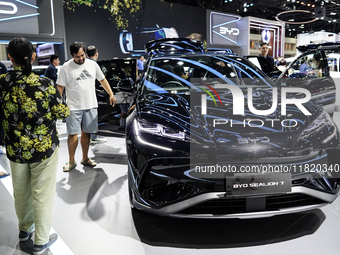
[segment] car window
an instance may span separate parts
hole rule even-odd
[[[151,91],[155,91],[158,93],[188,93],[193,86],[203,86],[208,85],[213,87],[222,84],[234,85],[242,88],[246,88],[250,86],[257,87],[270,88],[274,86],[259,70],[259,69],[247,60],[237,57],[218,55],[195,55],[191,56],[176,56],[169,58],[159,58],[152,60],[147,71],[144,86],[145,84],[145,89],[144,93],[148,93]]]
[[[327,59],[329,68],[330,68],[330,71],[334,71],[336,72],[338,71],[338,67],[337,58],[332,57],[328,57]]]
[[[33,68],[32,71],[33,73],[39,76],[44,76],[46,68],[46,67],[42,68]]]
[[[307,54],[305,54],[298,58],[285,73],[285,77],[292,78],[311,78],[311,79],[324,77],[325,75],[325,60],[321,51],[317,50],[318,51],[312,51]]]

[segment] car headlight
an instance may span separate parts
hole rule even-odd
[[[160,124],[141,121],[137,120],[137,131],[140,132],[147,133],[164,137],[183,141],[189,141],[190,139],[189,135],[184,131],[182,131],[164,126]]]
[[[334,124],[330,116],[327,112],[323,112],[301,133],[298,139],[298,141],[302,140],[307,139],[307,140],[317,134],[321,134],[321,132],[325,133],[323,129],[327,129],[329,132],[327,133],[327,137],[323,137],[323,140],[320,142],[324,144],[331,140],[337,133],[337,129]]]

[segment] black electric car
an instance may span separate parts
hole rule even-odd
[[[136,84],[128,80],[121,81],[119,88],[123,91],[134,91],[134,101],[127,118],[126,141],[128,160],[128,178],[130,202],[132,207],[160,215],[179,217],[264,217],[313,209],[334,202],[340,190],[335,174],[339,169],[338,158],[339,140],[339,130],[328,113],[319,105],[308,99],[308,90],[290,91],[290,87],[278,88],[274,82],[247,59],[236,55],[204,53],[199,46],[196,51],[167,52],[163,54],[159,51],[148,59],[144,75]],[[300,100],[301,104],[285,103],[285,99]],[[168,49],[177,49],[166,42]],[[183,43],[173,40],[175,46]],[[161,49],[165,41],[160,42]]]

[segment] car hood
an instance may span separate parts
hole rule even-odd
[[[223,147],[231,151],[234,145],[237,150],[248,147],[257,145],[261,145],[263,150],[281,150],[293,147],[302,131],[321,113],[321,108],[313,103],[303,103],[304,107],[313,115],[306,116],[294,105],[287,105],[286,115],[281,115],[280,95],[278,99],[278,105],[272,114],[264,116],[254,115],[249,109],[247,103],[247,95],[244,96],[244,115],[233,115],[233,99],[232,94],[228,91],[219,91],[220,100],[215,99],[216,105],[211,97],[207,96],[207,110],[206,114],[201,114],[202,106],[200,95],[170,94],[151,94],[145,95],[139,106],[139,117],[143,120],[186,132],[190,135],[190,140],[200,144],[205,144],[212,145],[217,149]],[[272,101],[272,96],[270,90],[262,90],[253,92],[253,104],[256,109],[261,110],[270,109]]]

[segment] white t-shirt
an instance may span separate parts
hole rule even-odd
[[[80,65],[76,64],[72,58],[64,64],[61,69],[58,76],[57,84],[65,87],[66,91],[67,103],[71,111],[72,110],[85,110],[94,108],[98,108],[98,105],[95,90],[95,80],[103,80],[105,77],[100,68],[98,64],[94,61],[86,59],[84,64]]]

